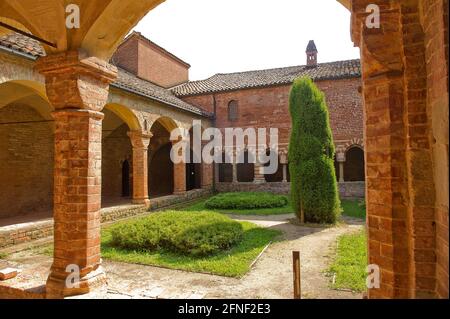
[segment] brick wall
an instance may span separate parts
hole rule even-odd
[[[136,33],[128,38],[118,49],[114,55],[112,60],[116,65],[125,69],[139,77],[166,88],[172,87],[188,81],[189,79],[189,70],[190,66],[177,58],[157,45],[147,39]]]
[[[54,156],[53,141],[53,123],[45,122],[44,118],[34,109],[26,105],[13,104],[0,109],[0,183],[1,187],[0,206],[0,217],[7,217],[19,214],[31,214],[35,212],[44,212],[52,210],[53,178],[53,160]],[[20,122],[23,124],[11,124]],[[24,122],[35,122],[33,123],[23,123]]]
[[[113,64],[122,68],[136,75],[138,74],[138,41],[133,41],[129,40],[121,44],[121,45],[111,59]]]
[[[216,108],[216,126],[220,128],[231,127],[264,127],[268,128],[274,127],[279,129],[279,144],[288,144],[291,124],[288,108],[288,101],[290,86],[276,86],[274,87],[250,89],[221,93],[192,96],[182,98],[187,102],[201,107],[212,112]],[[363,119],[362,100],[358,90],[361,85],[361,79],[341,79],[343,80],[323,81],[316,82],[319,88],[324,91],[330,112],[330,120],[334,137],[335,143],[345,145],[353,139],[363,139]],[[228,117],[228,103],[232,100],[237,100],[239,116],[237,121],[229,122]]]

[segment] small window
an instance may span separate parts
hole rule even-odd
[[[238,102],[234,100],[232,101],[230,101],[228,105],[228,117],[229,121],[234,121],[238,120]]]

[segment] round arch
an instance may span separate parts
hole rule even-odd
[[[39,113],[45,120],[52,120],[51,113],[54,109],[47,97],[44,84],[36,81],[28,80],[13,80],[0,83],[0,109],[15,102],[27,100],[24,103],[31,107]]]
[[[150,142],[148,161],[148,188],[150,197],[156,197],[170,195],[174,193],[174,166],[171,160],[170,155],[172,144],[170,140],[170,134],[172,130],[178,127],[174,120],[168,117],[159,117],[148,127],[153,135]]]
[[[142,130],[141,125],[137,117],[133,112],[132,110],[127,107],[120,104],[114,103],[107,103],[104,108],[110,111],[116,115],[124,122],[128,125],[129,129],[133,131],[140,131]]]
[[[172,118],[164,116],[161,116],[154,121],[150,127],[153,127],[155,123],[158,123],[162,125],[169,133],[169,134],[175,129],[179,128],[179,126]]]
[[[344,177],[345,181],[352,182],[361,181],[365,181],[365,166],[364,151],[362,147],[358,145],[354,145],[347,149],[345,154],[344,171]]]

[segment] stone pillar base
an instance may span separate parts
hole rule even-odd
[[[106,275],[102,267],[100,265],[97,269],[89,273],[85,277],[80,278],[78,287],[72,288],[68,288],[66,284],[66,278],[62,278],[56,274],[51,273],[48,279],[46,285],[46,299],[64,299],[65,297],[69,297],[81,295],[89,293],[95,290],[99,290],[107,285]]]
[[[255,179],[253,183],[256,184],[262,184],[266,182],[265,179]]]
[[[145,205],[146,207],[150,207],[150,199],[146,198],[147,199],[132,199],[132,203],[138,205]]]

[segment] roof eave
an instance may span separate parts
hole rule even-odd
[[[284,86],[293,84],[293,81],[288,81],[284,82],[274,83],[268,84],[251,86],[226,89],[216,90],[211,90],[193,93],[185,94],[177,94],[172,90],[175,96],[180,97],[178,98],[197,96],[205,95],[209,94],[224,93],[242,90],[257,89],[275,87]],[[360,74],[340,76],[341,77],[326,77],[313,79],[313,81],[341,80],[357,78],[361,78],[361,72]]]

